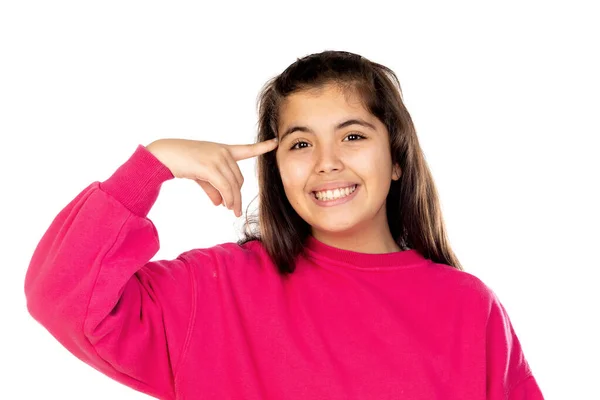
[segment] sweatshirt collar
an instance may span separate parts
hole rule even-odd
[[[357,252],[338,248],[330,246],[318,240],[314,236],[310,235],[306,238],[305,246],[306,252],[309,257],[323,262],[339,264],[345,266],[361,269],[402,268],[420,266],[431,262],[425,258],[415,249],[404,250],[390,253],[374,254]]]

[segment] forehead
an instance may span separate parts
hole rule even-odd
[[[290,122],[293,119],[308,119],[329,116],[335,120],[342,114],[352,114],[369,120],[370,114],[364,106],[361,98],[359,94],[356,90],[349,88],[343,88],[338,85],[326,85],[325,87],[300,91],[290,95],[282,102],[279,115],[280,122],[280,126]]]

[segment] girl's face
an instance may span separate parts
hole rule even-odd
[[[301,92],[288,96],[280,110],[278,131],[279,143],[276,153],[276,157],[286,195],[293,208],[312,228],[312,234],[318,239],[340,235],[374,235],[389,234],[385,205],[392,179],[398,180],[401,172],[398,165],[392,168],[388,131],[384,125],[361,105],[357,97],[347,97],[337,86],[329,85],[317,92]],[[332,191],[314,193],[324,188]]]

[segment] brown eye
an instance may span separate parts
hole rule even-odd
[[[361,139],[359,140],[365,139],[365,136],[362,135],[357,133],[351,133],[353,134],[349,134],[346,138],[353,137],[358,137]],[[351,140],[351,141],[355,141],[358,139],[353,139],[355,140]]]
[[[303,144],[301,143],[307,144],[309,144],[308,143],[301,140],[296,140],[290,148],[290,150],[294,150],[299,149],[304,147],[297,147],[298,144]]]
[[[300,139],[297,139],[290,148],[290,150],[297,150],[307,147],[305,146],[297,146],[299,145],[304,144],[308,145],[308,143]],[[355,138],[348,141],[354,141],[366,139],[366,136],[363,135],[358,133],[352,133],[348,135],[347,134],[346,138],[354,137]]]

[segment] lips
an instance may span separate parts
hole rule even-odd
[[[312,191],[312,194],[316,197],[317,197],[317,193],[321,192],[322,193],[330,192],[335,193],[336,190],[343,191],[341,190],[349,189],[352,193],[358,186],[358,184],[353,184],[353,185],[342,187],[337,187],[333,189],[322,190],[316,191]]]
[[[317,192],[330,190],[332,191],[336,189],[343,189],[351,187],[358,185],[356,182],[348,181],[338,181],[334,182],[331,182],[316,186],[311,189],[311,192]]]
[[[310,193],[312,200],[317,205],[321,207],[326,207],[326,208],[338,206],[352,201],[356,196],[360,189],[360,185],[354,184],[355,188],[347,195],[337,198],[331,199],[325,198],[319,199],[314,191]]]

